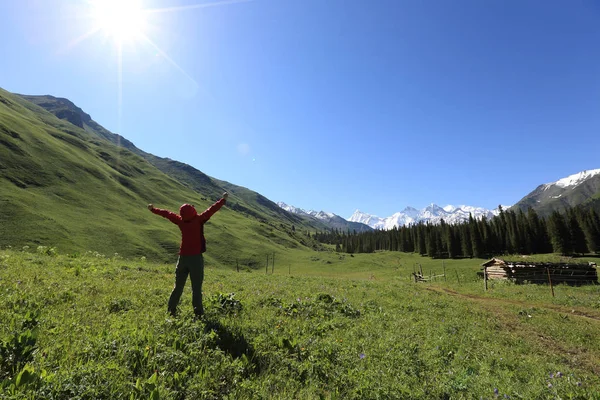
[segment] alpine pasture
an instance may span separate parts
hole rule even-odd
[[[442,261],[404,253],[383,252],[351,256],[329,251],[290,250],[275,257],[275,266],[251,268],[207,262],[204,286],[205,319],[193,320],[190,289],[186,287],[177,319],[166,314],[166,301],[172,287],[174,263],[158,264],[142,258],[125,260],[117,254],[62,254],[52,247],[1,249],[0,253],[0,366],[1,398],[10,399],[295,399],[480,399],[510,398],[533,399],[600,398],[600,286],[573,287],[558,285],[553,299],[548,286],[492,282],[487,293],[476,274],[483,259],[444,260],[446,277],[416,284],[410,276],[417,263],[426,275],[442,273]]]

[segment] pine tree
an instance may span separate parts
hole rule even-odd
[[[600,218],[598,214],[594,209],[589,209],[585,216],[585,220],[584,224],[585,228],[584,233],[585,233],[589,251],[594,253],[600,254]]]
[[[472,255],[477,258],[482,258],[483,256],[482,240],[478,225],[470,213],[469,218],[468,228],[470,235],[471,241]]]
[[[530,247],[528,250],[531,252],[528,254],[536,254],[540,253],[543,247],[542,241],[544,236],[545,236],[542,230],[539,218],[536,212],[530,207],[527,212],[527,241]]]
[[[554,252],[569,256],[573,252],[571,244],[569,229],[562,214],[555,210],[550,216],[548,220],[548,226],[549,234],[553,249]]]
[[[585,235],[580,225],[578,215],[580,209],[569,209],[567,212],[567,219],[570,239],[572,251],[577,254],[585,254],[588,250]]]
[[[416,252],[417,250],[420,255],[425,255],[427,251],[426,246],[426,236],[425,225],[421,223],[420,222],[417,226],[416,230],[417,236],[417,241]]]
[[[461,252],[463,257],[473,257],[472,250],[472,243],[469,230],[469,227],[467,223],[464,223],[459,226],[460,236]]]
[[[521,209],[519,209],[516,220],[517,234],[519,241],[519,245],[518,252],[522,254],[533,254],[533,247],[534,239],[533,235],[532,230],[524,213]]]
[[[428,255],[433,258],[439,257],[440,253],[439,244],[437,237],[437,230],[432,227],[433,228],[429,230],[428,238],[429,246],[428,251]]]

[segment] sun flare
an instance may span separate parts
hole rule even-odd
[[[145,12],[142,6],[141,0],[94,0],[92,3],[93,17],[98,29],[102,31],[108,36],[120,43],[134,41],[142,36],[146,27]]]

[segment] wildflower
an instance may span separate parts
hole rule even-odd
[[[494,388],[494,395],[497,397],[499,394],[499,392],[498,388]]]
[[[510,399],[510,396],[506,394],[504,396],[505,399]]]
[[[560,371],[556,373],[556,377],[558,377],[559,378],[563,376],[561,375],[563,375]]]
[[[363,359],[367,356],[363,353],[360,353],[359,356],[360,359]]]
[[[583,384],[579,381],[576,383],[578,387],[579,387]]]
[[[549,382],[547,386],[549,387],[547,388],[551,388],[554,386],[550,383]]]
[[[553,379],[554,378],[554,374],[552,373],[549,374],[550,379]]]

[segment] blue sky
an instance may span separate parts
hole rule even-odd
[[[372,0],[257,0],[149,14],[144,32],[154,45],[140,39],[123,44],[121,81],[116,41],[103,30],[75,44],[90,29],[89,4],[83,0],[0,0],[0,87],[16,93],[47,94],[69,98],[109,130],[123,135],[145,151],[191,164],[207,174],[254,190],[272,199],[308,209],[327,210],[348,218],[355,209],[385,217],[408,206],[463,204],[492,208],[500,204],[513,204],[537,186],[583,170],[600,168],[600,3],[594,1],[440,0],[436,1]],[[143,4],[147,9],[180,7],[211,3],[197,0],[147,0]]]

